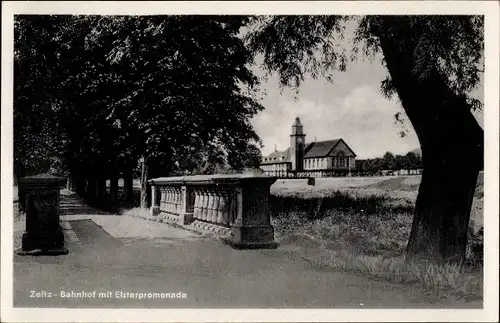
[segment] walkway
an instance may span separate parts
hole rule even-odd
[[[304,262],[290,260],[282,249],[270,250],[235,250],[223,244],[219,240],[167,225],[130,216],[107,214],[91,208],[74,196],[63,195],[61,205],[62,218],[69,254],[62,256],[30,257],[14,256],[14,307],[153,308],[424,308],[452,307],[452,304],[431,304],[418,293],[408,290],[405,286],[376,281],[353,274],[314,269]],[[147,293],[173,293],[181,298],[147,298]],[[73,297],[64,297],[73,293]]]

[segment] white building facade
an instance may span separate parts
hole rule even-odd
[[[324,141],[306,143],[302,124],[298,116],[292,126],[292,132],[290,136],[291,142],[289,148],[283,151],[276,151],[262,158],[261,169],[268,175],[282,177],[311,176],[319,177],[343,175],[349,174],[355,167],[356,154],[346,143],[343,139],[335,139]]]

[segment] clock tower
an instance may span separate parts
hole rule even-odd
[[[296,117],[294,124],[292,126],[292,132],[290,136],[291,140],[290,148],[291,170],[294,171],[303,171],[303,159],[305,147],[305,135],[303,132],[303,126],[301,122],[299,117]]]

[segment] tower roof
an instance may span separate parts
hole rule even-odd
[[[293,127],[301,127],[302,125],[302,124],[299,117],[297,117],[296,116],[295,121],[293,125]]]

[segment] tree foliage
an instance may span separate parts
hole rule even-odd
[[[422,169],[422,161],[421,156],[413,152],[409,152],[405,155],[393,154],[389,152],[386,152],[383,157],[371,158],[372,159],[356,160],[356,171],[361,174],[370,175],[380,174],[386,170],[396,171],[403,170],[411,170]]]
[[[256,97],[259,80],[247,67],[253,58],[238,35],[240,27],[246,22],[244,17],[226,16],[17,16],[15,24],[15,117],[17,164],[25,166],[36,152],[50,152],[57,155],[68,169],[87,174],[119,172],[136,167],[138,158],[144,157],[152,167],[151,176],[195,168],[207,158],[207,151],[221,151],[227,154],[246,146],[251,141],[261,143],[249,121],[262,108]]]
[[[299,87],[305,77],[323,77],[331,81],[333,73],[346,70],[350,61],[354,61],[362,55],[373,59],[381,53],[380,44],[375,31],[380,31],[381,22],[392,21],[392,27],[384,29],[384,33],[396,36],[403,40],[399,45],[403,48],[407,48],[414,60],[413,73],[423,80],[429,77],[431,71],[435,70],[446,78],[449,87],[459,96],[466,97],[472,108],[481,108],[481,102],[470,96],[470,92],[479,84],[481,74],[484,70],[484,37],[483,33],[484,23],[482,16],[427,16],[423,15],[407,16],[346,16],[317,15],[313,16],[256,16],[249,23],[249,31],[246,35],[245,40],[251,50],[264,57],[263,66],[267,71],[278,73],[281,86]],[[389,97],[396,92],[389,76],[381,82],[381,91]],[[344,39],[347,33],[347,25],[355,30],[351,48],[346,48]]]

